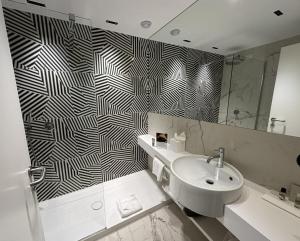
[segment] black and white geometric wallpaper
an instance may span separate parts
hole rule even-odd
[[[137,135],[147,134],[147,111],[199,119],[217,122],[223,67],[222,56],[148,40],[42,16],[10,9],[4,8],[5,18],[21,107],[24,121],[32,165],[37,166],[42,165],[46,167],[46,179],[37,189],[39,201],[48,199],[138,171],[147,168],[147,155],[137,144]]]

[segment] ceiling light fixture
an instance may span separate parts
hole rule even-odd
[[[106,24],[107,23],[115,25],[119,25],[117,24],[119,23],[111,20],[106,20]]]
[[[148,20],[145,20],[141,22],[140,24],[143,28],[147,28],[146,29],[151,27],[152,23],[152,22]]]
[[[180,30],[178,29],[174,29],[170,31],[170,33],[172,36],[176,36],[180,34]]]
[[[279,10],[277,10],[273,12],[275,15],[279,16],[283,15],[283,12]]]

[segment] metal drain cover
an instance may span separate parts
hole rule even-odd
[[[101,201],[96,201],[91,204],[91,208],[94,210],[100,210],[103,206],[103,202]]]

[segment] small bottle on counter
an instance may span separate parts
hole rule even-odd
[[[152,145],[154,148],[155,144],[155,138],[152,138]]]
[[[300,193],[297,193],[294,205],[296,208],[300,209]]]
[[[287,189],[284,187],[282,187],[279,193],[279,199],[284,201],[286,198],[287,193]]]

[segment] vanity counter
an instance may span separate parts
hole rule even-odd
[[[224,216],[217,219],[241,241],[264,241],[268,240],[277,241],[300,241],[300,219],[293,215],[285,211],[262,199],[263,194],[269,191],[265,188],[249,181],[245,180],[245,185],[241,197],[236,202],[226,205],[225,206]],[[180,157],[193,154],[187,152],[181,153],[176,153],[170,150],[152,146],[152,135],[143,135],[138,137],[138,144],[152,157],[157,157],[164,162],[166,166],[170,166],[171,162]],[[197,223],[197,219],[193,219],[194,223]],[[214,240],[209,238],[209,234],[207,234],[209,240]]]

